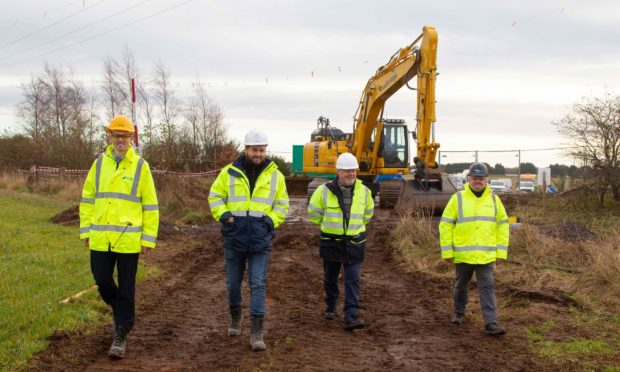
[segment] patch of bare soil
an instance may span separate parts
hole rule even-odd
[[[450,324],[452,283],[451,279],[438,279],[418,273],[407,273],[395,259],[387,243],[390,230],[390,212],[376,209],[377,215],[369,227],[366,260],[362,268],[361,297],[361,315],[367,323],[367,328],[353,332],[343,331],[340,306],[336,320],[323,320],[322,264],[318,252],[318,228],[304,220],[305,200],[292,200],[292,219],[279,229],[272,252],[267,292],[267,311],[265,329],[266,352],[252,353],[249,344],[249,322],[247,314],[248,290],[244,289],[245,316],[240,337],[227,337],[227,311],[223,249],[218,224],[207,225],[197,234],[166,234],[158,247],[145,258],[146,264],[159,266],[164,273],[156,279],[139,284],[137,290],[137,322],[129,338],[127,356],[121,361],[110,361],[106,355],[112,339],[109,322],[88,333],[57,333],[49,339],[50,346],[31,361],[35,370],[83,369],[88,370],[270,370],[284,371],[305,370],[317,371],[386,370],[416,371],[441,370],[494,371],[553,370],[529,352],[524,330],[530,323],[528,311],[503,322],[508,334],[500,339],[483,334],[477,291],[472,291],[467,321],[459,328]],[[552,309],[561,316],[567,312],[566,307],[545,302],[546,312]],[[500,288],[500,307],[503,301]]]
[[[50,219],[51,223],[58,224],[69,226],[79,226],[79,205],[75,205],[57,214]]]
[[[583,224],[577,221],[563,221],[560,225],[552,227],[550,226],[536,226],[545,235],[558,239],[575,242],[589,240],[593,240],[599,237],[591,231]]]

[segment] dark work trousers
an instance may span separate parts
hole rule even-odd
[[[91,250],[91,269],[101,297],[112,308],[116,325],[124,327],[127,331],[131,330],[134,324],[135,316],[135,285],[137,269],[138,265],[139,253],[129,254],[125,254],[106,251],[97,251]],[[114,269],[116,265],[118,276],[118,286],[114,281]]]
[[[455,264],[456,268],[456,278],[454,290],[454,299],[455,313],[460,314],[464,314],[468,300],[468,286],[475,271],[480,298],[480,305],[485,325],[493,322],[497,322],[496,302],[493,273],[496,264],[492,262],[484,265],[475,265],[463,263],[459,263]]]
[[[361,263],[349,264],[338,262],[324,260],[324,279],[323,279],[325,294],[325,300],[328,310],[334,311],[339,297],[338,279],[341,266],[344,266],[344,281],[345,295],[344,318],[355,318],[358,316],[359,308],[360,284],[360,279]]]

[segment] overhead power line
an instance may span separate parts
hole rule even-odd
[[[49,25],[39,29],[33,32],[22,37],[12,41],[0,47],[0,49],[3,49],[18,42],[22,41],[32,36],[40,33],[52,27],[69,19],[90,9],[91,8],[96,6],[106,0],[102,0],[87,7],[82,9],[79,11],[69,15]]]
[[[23,50],[18,52],[11,55],[0,58],[0,62],[27,52],[49,44],[65,37],[84,30],[91,27],[108,20],[121,14],[128,11],[140,6],[152,0],[146,0],[137,4],[116,12],[97,21],[69,32],[50,40],[32,47]]]
[[[72,44],[67,46],[58,48],[41,54],[18,61],[4,65],[0,66],[0,69],[2,69],[18,64],[42,57],[83,43],[124,28],[135,24],[159,15],[175,9],[185,5],[194,1],[195,0],[189,0],[176,5],[162,10],[149,15],[127,23],[87,38],[83,39]]]

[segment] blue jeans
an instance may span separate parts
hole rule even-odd
[[[251,316],[264,316],[265,312],[265,308],[266,290],[265,285],[268,269],[270,255],[270,251],[256,253],[242,252],[232,249],[225,248],[226,269],[227,279],[227,287],[228,303],[230,308],[234,308],[241,307],[241,286],[247,260],[248,272],[248,279],[250,291],[250,306],[249,308]]]
[[[358,316],[359,308],[360,282],[361,263],[350,264],[346,264],[339,262],[324,260],[324,278],[325,300],[328,310],[335,310],[339,295],[338,280],[341,266],[344,266],[344,279],[345,295],[344,318],[355,318]]]

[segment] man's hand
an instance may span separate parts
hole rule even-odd
[[[501,265],[504,260],[499,258],[497,258],[495,262],[496,263],[496,267],[497,266]]]
[[[227,218],[226,222],[229,223],[229,224],[234,222],[234,218],[235,217],[231,216]]]
[[[144,246],[142,246],[141,255],[147,256],[149,254],[147,254],[149,250],[150,249]]]
[[[89,246],[89,238],[85,238],[87,239],[83,239],[84,245],[84,246],[88,248]]]
[[[445,259],[444,260],[444,261],[450,264],[452,264],[454,260],[454,258],[447,258]]]

